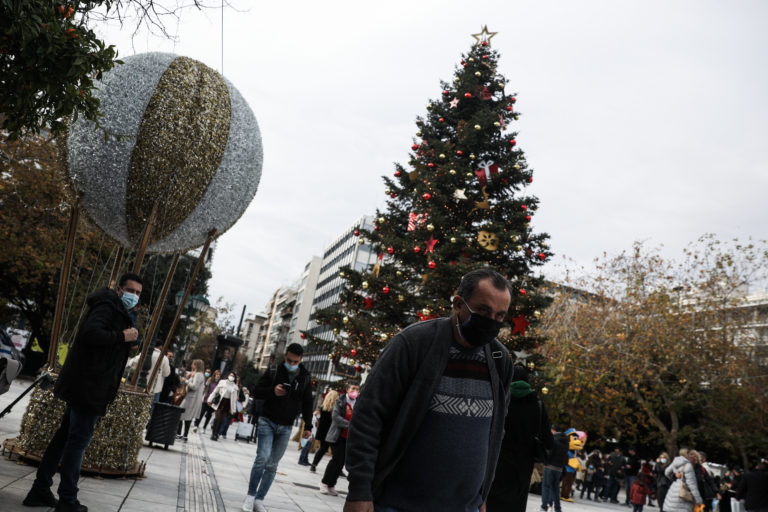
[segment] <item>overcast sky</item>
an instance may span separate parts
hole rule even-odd
[[[276,288],[298,278],[305,264],[360,216],[385,205],[381,175],[392,173],[394,161],[406,164],[418,114],[424,114],[427,101],[441,95],[440,80],[452,80],[454,68],[483,24],[498,32],[491,45],[501,52],[499,70],[508,80],[507,90],[518,92],[518,143],[534,170],[534,182],[528,191],[541,199],[533,228],[550,233],[552,251],[585,264],[604,251],[614,253],[630,247],[635,239],[664,245],[664,253],[674,257],[686,243],[709,231],[723,237],[766,238],[768,172],[768,1],[713,0],[449,1],[313,1],[273,2],[230,0],[242,12],[224,11],[224,74],[238,88],[253,109],[261,129],[265,156],[261,182],[255,199],[238,223],[218,240],[209,295],[260,312]],[[168,51],[194,58],[221,70],[221,10],[186,11],[167,28],[178,37],[175,42],[141,34],[131,40],[129,30],[103,29],[101,35],[125,56],[148,51]]]

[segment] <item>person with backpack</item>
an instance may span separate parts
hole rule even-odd
[[[251,472],[247,495],[242,506],[243,511],[267,512],[263,502],[275,477],[277,467],[286,450],[295,418],[301,412],[305,427],[303,437],[308,439],[311,435],[313,403],[310,372],[301,364],[303,356],[303,347],[296,342],[287,346],[284,362],[273,371],[266,372],[259,380],[254,390],[254,399],[264,399],[263,410],[257,425],[257,453]]]

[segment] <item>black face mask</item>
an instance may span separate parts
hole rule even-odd
[[[465,305],[470,312],[469,318],[460,325],[458,315],[456,321],[460,336],[468,343],[477,347],[485,345],[494,340],[503,326],[503,323],[481,315],[471,310],[464,299],[462,299]]]

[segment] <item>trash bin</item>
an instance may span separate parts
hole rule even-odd
[[[151,447],[153,443],[164,445],[165,449],[174,444],[175,438],[179,424],[181,414],[185,409],[181,407],[166,403],[156,402],[154,405],[148,426],[147,426],[145,439]]]

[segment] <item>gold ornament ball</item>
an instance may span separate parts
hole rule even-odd
[[[361,245],[363,245],[365,242],[365,240],[361,238],[361,239],[358,240],[358,244]]]
[[[382,342],[383,341],[387,341],[388,339],[388,335],[386,334],[381,334],[380,338]]]
[[[497,121],[495,123],[494,121],[494,126],[496,127],[500,127],[501,125],[501,123]]]
[[[511,237],[512,241],[517,242],[519,241],[519,237],[518,235],[514,235]]]
[[[541,390],[542,394],[546,395],[547,393],[548,395],[549,389],[547,387],[543,387]]]
[[[476,158],[475,154],[470,154],[469,157],[470,159],[474,159]]]
[[[424,308],[422,311],[422,314],[426,316],[428,316],[430,314],[430,310],[428,308]]]
[[[389,195],[391,193],[391,189],[387,188],[385,190],[385,195]]]
[[[467,60],[470,62],[474,62],[474,58],[472,57],[471,57]]]
[[[450,240],[451,243],[455,243],[457,242],[457,238],[455,237],[451,237]]]
[[[404,295],[398,295],[398,300],[399,302],[403,302],[405,299]]]
[[[541,247],[545,249],[549,247],[547,243],[546,242],[542,242],[541,245]]]
[[[431,104],[427,104],[426,108],[427,110],[431,110],[432,109],[432,105]]]
[[[535,310],[534,313],[534,317],[539,318],[541,317],[541,312],[539,310]]]
[[[385,218],[383,217],[379,217],[378,219],[378,223],[381,224],[383,224],[385,222]]]
[[[446,155],[441,153],[439,156],[440,159],[445,159],[446,157]]]
[[[502,82],[498,82],[498,86],[500,87],[504,87],[504,83]]]
[[[402,276],[402,271],[398,270],[397,269],[396,274],[398,277]]]
[[[474,128],[477,130],[481,130],[482,129],[481,125],[477,124],[475,126],[474,124]],[[473,158],[472,155],[471,158]]]
[[[333,358],[333,354],[329,354],[328,357],[329,360],[332,360]]]
[[[475,76],[479,77],[483,74],[479,71],[477,71],[476,73],[475,71]]]
[[[523,248],[522,245],[517,245],[516,248],[517,251],[522,251]]]
[[[514,120],[518,120],[519,118],[519,114],[514,114],[513,117]]]
[[[416,135],[420,137],[420,135],[421,137],[423,132],[420,130],[416,132]]]
[[[454,78],[454,82],[458,83],[460,80],[460,79],[458,76]]]
[[[449,174],[452,175],[456,175],[457,173],[455,169],[451,169],[450,171],[449,169]]]
[[[369,286],[369,285],[367,281],[363,281],[361,285],[363,289],[367,289]]]
[[[345,278],[345,274],[342,270],[340,273],[339,271],[339,276],[343,278],[344,276]]]
[[[535,363],[533,361],[529,361],[527,365],[528,369],[531,371],[533,371],[535,368]]]
[[[355,360],[353,359],[349,359],[349,364],[351,365],[355,364]]]
[[[346,316],[345,316],[342,321],[345,325],[346,324],[349,322],[349,318]]]
[[[336,335],[340,334],[339,333],[339,329],[338,328],[334,328],[336,329],[333,329],[333,333]]]
[[[434,230],[434,226],[433,224],[429,224],[426,226],[428,231],[432,231]]]
[[[466,175],[469,178],[473,177],[475,175],[471,172],[467,172]]]

